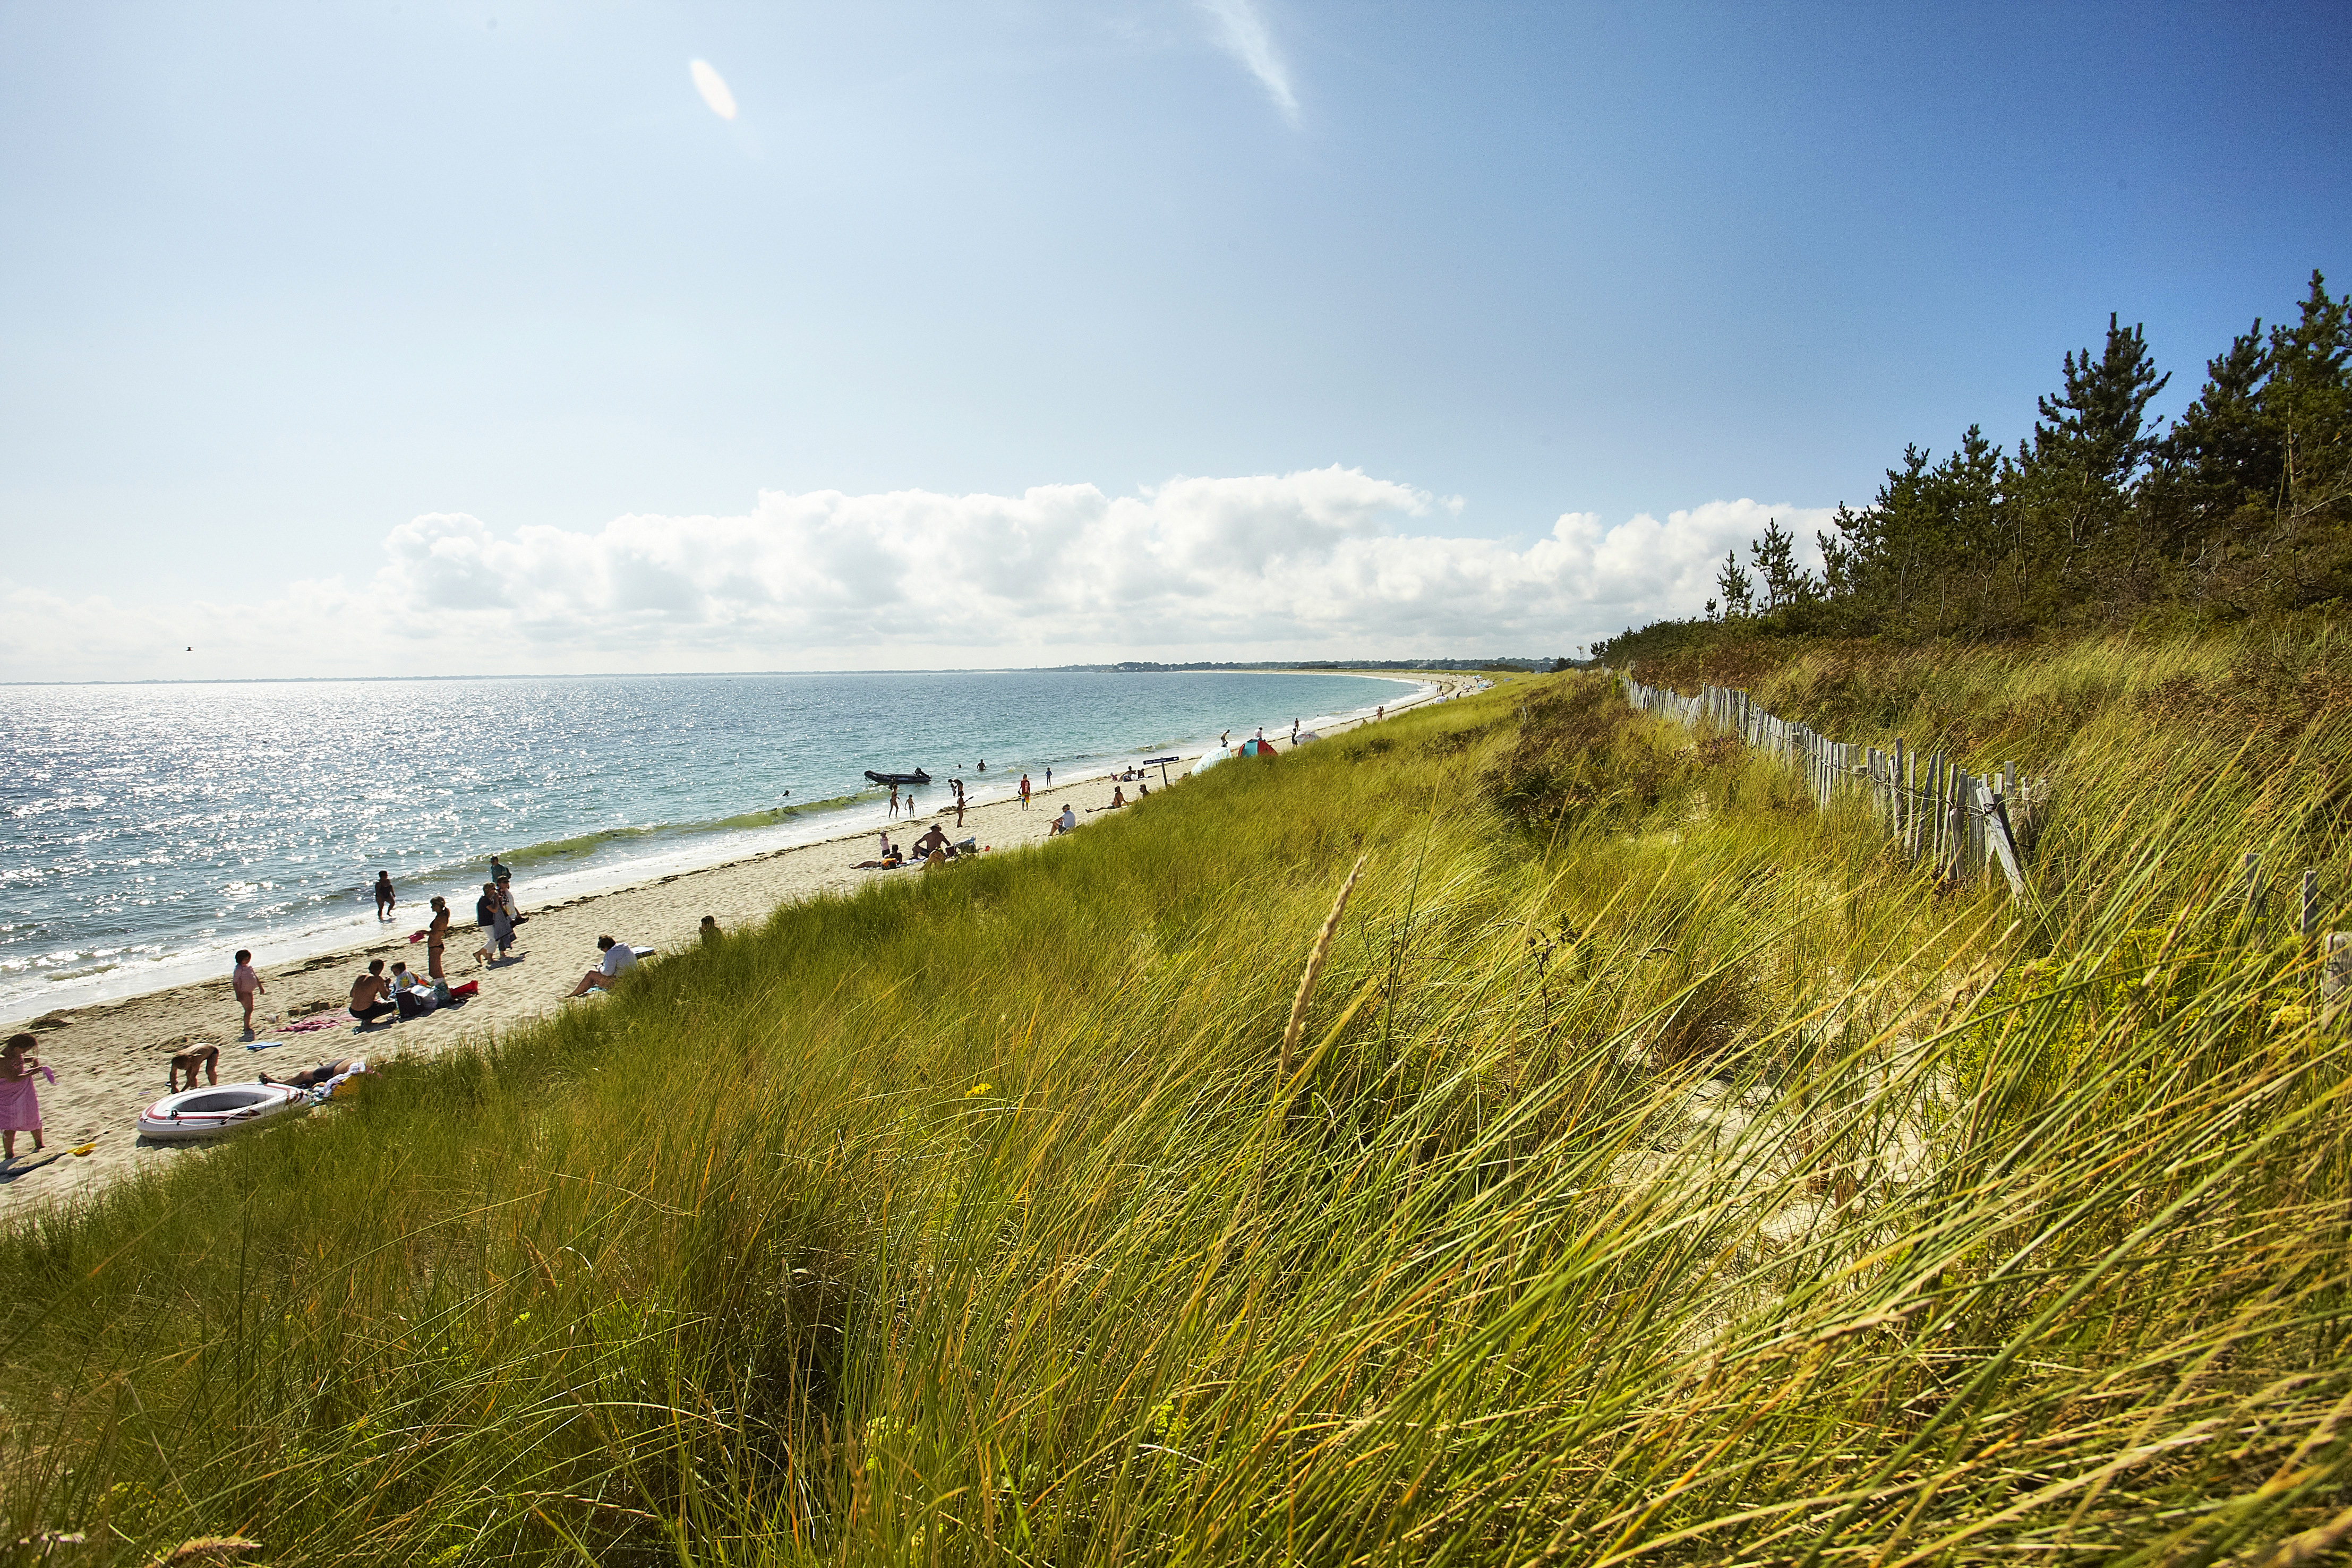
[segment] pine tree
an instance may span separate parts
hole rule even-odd
[[[1736,549],[1727,552],[1724,564],[1718,570],[1717,580],[1724,603],[1726,619],[1749,614],[1752,604],[1753,582],[1748,573],[1738,565]]]
[[[1750,559],[1762,580],[1765,594],[1764,608],[1768,612],[1811,600],[1818,590],[1813,579],[1793,560],[1793,537],[1778,528],[1777,518],[1768,518],[1768,528],[1762,539],[1750,541]]]
[[[2058,397],[2041,397],[2029,462],[2062,467],[2095,486],[2120,492],[2156,447],[2157,440],[2144,426],[2147,405],[2169,382],[2169,372],[2158,377],[2147,348],[2141,324],[2124,331],[2112,311],[2105,352],[2095,362],[2088,349],[2065,354],[2062,362],[2063,390]]]

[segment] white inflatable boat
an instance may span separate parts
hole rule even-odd
[[[136,1126],[141,1136],[162,1142],[186,1142],[215,1136],[283,1115],[299,1114],[309,1108],[310,1097],[305,1091],[278,1084],[245,1083],[212,1086],[169,1094],[152,1104],[140,1116]]]

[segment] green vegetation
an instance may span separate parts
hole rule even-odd
[[[132,1563],[199,1533],[257,1537],[269,1563],[1662,1562],[2263,1561],[2283,1539],[2348,1521],[2344,1033],[2322,1020],[2284,879],[2345,862],[2352,740],[2344,643],[2325,632],[1957,655],[1822,643],[1783,666],[1716,644],[1677,655],[1847,739],[1908,738],[2053,779],[2032,904],[1937,887],[1896,858],[1858,806],[1820,816],[1801,783],[1738,747],[1633,715],[1598,674],[1532,676],[1264,764],[1229,764],[1061,842],[794,908],[481,1052],[392,1074],[372,1096],[5,1239],[8,1538],[85,1531],[49,1560]],[[1277,1064],[1302,966],[1357,858],[1370,863],[1339,925],[1287,1081]],[[2252,850],[2278,885],[2251,914],[2240,862]]]
[[[2053,626],[2113,625],[2154,606],[2180,606],[2209,621],[2230,622],[2352,595],[2352,296],[2331,296],[2316,271],[2293,320],[2265,328],[2260,319],[2210,361],[2200,394],[2168,429],[2154,428],[2146,410],[2165,384],[2141,331],[2109,318],[2104,349],[2063,354],[2059,389],[2040,399],[2031,435],[2007,453],[1972,424],[1941,460],[1915,444],[1864,508],[1838,507],[1832,530],[1818,536],[1825,570],[1816,578],[1793,559],[1793,539],[1773,521],[1742,566],[1735,550],[1721,566],[1706,613],[1755,632],[1918,638],[2005,636]],[[1631,632],[1593,650],[1614,664],[1643,653]]]

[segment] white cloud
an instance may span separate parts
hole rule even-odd
[[[710,110],[723,120],[732,121],[737,116],[737,104],[726,82],[707,61],[698,58],[689,62],[689,72],[698,92]]]
[[[1604,528],[1595,514],[1570,513],[1523,549],[1498,540],[1416,531],[1452,506],[1410,486],[1337,466],[1276,476],[1181,478],[1123,497],[1086,484],[1040,486],[1018,495],[768,493],[738,516],[621,516],[593,532],[537,526],[502,532],[467,514],[427,514],[390,530],[381,567],[366,583],[294,582],[262,603],[130,605],[0,586],[0,678],[23,680],[305,674],[1026,665],[1127,657],[1178,659],[1553,653],[1661,615],[1696,613],[1726,549],[1747,544],[1773,515],[1807,544],[1828,511],[1727,500]]]
[[[1256,78],[1285,118],[1295,125],[1299,121],[1299,108],[1290,83],[1288,68],[1276,49],[1268,28],[1254,0],[1200,0],[1215,25],[1217,44],[1233,55]]]

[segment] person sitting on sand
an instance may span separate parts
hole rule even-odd
[[[404,963],[394,963],[390,979],[390,994],[402,1019],[408,1019],[432,1011],[437,1004],[437,998],[429,988],[408,969]]]
[[[197,1075],[200,1069],[205,1072],[208,1085],[217,1085],[218,1046],[208,1043],[191,1046],[172,1055],[167,1071],[167,1092],[179,1091],[181,1075],[184,1073],[186,1089],[193,1090],[197,1086]]]
[[[1108,809],[1119,809],[1124,807],[1127,803],[1122,787],[1115,786],[1114,794]]]
[[[35,1153],[43,1149],[44,1126],[34,1082],[35,1076],[44,1077],[54,1086],[56,1074],[31,1053],[37,1048],[37,1038],[26,1031],[10,1036],[0,1049],[0,1136],[5,1136],[5,1147],[0,1147],[0,1157],[14,1159],[17,1132],[30,1131]]]
[[[916,841],[913,849],[914,857],[927,860],[947,849],[950,842],[948,836],[938,822],[933,822],[928,831]]]
[[[366,1071],[365,1059],[341,1059],[301,1071],[283,1078],[273,1078],[266,1073],[260,1075],[258,1082],[264,1084],[303,1089],[323,1086],[335,1078]]]
[[[596,943],[604,955],[599,966],[587,971],[570,996],[579,997],[593,989],[610,989],[618,977],[635,967],[637,959],[633,947],[625,943],[619,943],[609,936],[600,936]]]
[[[1079,823],[1071,804],[1066,803],[1061,812],[1049,829],[1049,836],[1056,836],[1073,831]]]
[[[707,914],[701,919],[698,933],[701,943],[707,947],[717,947],[721,944],[722,933],[715,916]]]
[[[368,970],[356,978],[352,988],[350,1011],[363,1028],[371,1026],[375,1020],[397,1010],[396,1004],[385,998],[390,986],[383,976],[383,959],[370,960]]]

